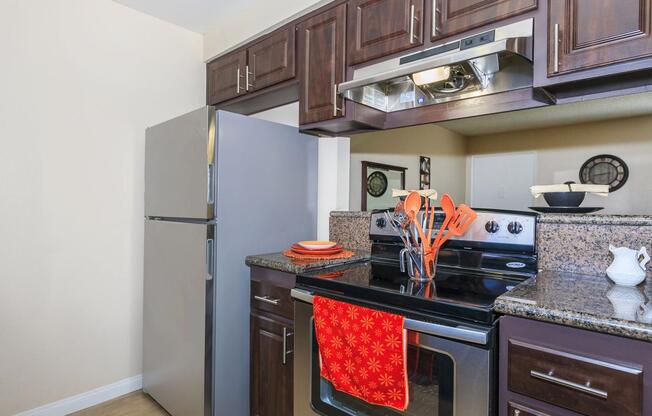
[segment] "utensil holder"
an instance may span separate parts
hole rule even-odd
[[[438,255],[438,251],[435,252],[430,267],[430,276],[427,272],[426,261],[427,256],[424,252],[422,246],[413,246],[404,248],[400,252],[400,267],[402,272],[406,272],[412,281],[425,282],[433,280],[436,274],[436,268]]]

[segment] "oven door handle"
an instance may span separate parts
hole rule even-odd
[[[485,331],[477,329],[459,326],[450,326],[429,322],[404,318],[404,328],[408,330],[414,331],[434,336],[443,337],[482,345],[486,345],[489,340],[489,331]],[[313,297],[312,293],[301,289],[292,289],[291,294],[292,298],[309,304],[313,304]]]

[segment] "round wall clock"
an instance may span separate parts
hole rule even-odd
[[[606,154],[596,156],[590,159],[583,164],[580,170],[580,179],[583,184],[589,184],[610,185],[610,192],[614,192],[624,186],[629,176],[629,170],[625,162],[621,159],[615,156]]]
[[[379,197],[383,195],[387,190],[388,182],[387,178],[385,174],[379,171],[375,171],[370,174],[367,179],[367,190],[370,195],[374,197]]]

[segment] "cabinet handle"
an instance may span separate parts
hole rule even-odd
[[[419,20],[417,19],[416,18],[416,7],[413,3],[410,8],[410,44],[413,44],[415,39],[415,20]]]
[[[292,332],[288,332],[288,328],[284,327],[283,328],[283,346],[282,350],[283,352],[282,359],[282,363],[284,366],[287,362],[287,356],[293,353],[293,350],[287,350],[287,338],[294,335],[294,333]]]
[[[553,57],[554,61],[553,66],[553,72],[558,74],[559,70],[559,53],[560,31],[560,25],[555,23],[554,28],[554,42]]]
[[[548,374],[532,370],[530,372],[530,376],[547,382],[565,387],[574,390],[594,396],[603,399],[608,399],[608,393],[605,391],[591,387],[589,382],[582,384],[577,383],[554,376],[554,371],[549,371]]]
[[[247,65],[246,68],[245,79],[246,87],[246,91],[249,91],[249,88],[253,88],[255,86],[252,84],[250,84],[249,80],[249,76],[252,75],[253,75],[253,73],[249,71],[249,65]],[[254,81],[255,83],[255,78]]]
[[[520,410],[516,409],[514,409],[513,416],[520,416],[521,413]]]
[[[338,113],[343,111],[343,109],[338,107],[337,104],[337,99],[338,95],[337,90],[337,84],[334,84],[333,87],[333,117],[337,117]]]
[[[432,26],[433,24],[432,34],[433,36],[437,36],[438,26],[437,27],[438,19],[437,21],[439,9],[438,8],[438,0],[433,0]]]
[[[277,306],[279,305],[280,299],[273,299],[268,296],[259,296],[255,295],[254,298],[254,299],[259,301]]]
[[[237,76],[236,85],[236,95],[240,93],[240,76],[241,78],[240,72],[240,68],[238,67],[236,71],[236,78]]]

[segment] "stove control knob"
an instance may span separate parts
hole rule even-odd
[[[376,219],[376,225],[377,227],[382,229],[386,227],[387,223],[386,219],[381,217],[381,218]]]
[[[517,235],[521,233],[523,231],[523,227],[521,223],[517,221],[513,221],[508,224],[508,231],[512,234]]]
[[[485,224],[485,228],[488,233],[493,234],[497,233],[500,229],[500,226],[496,221],[492,220],[490,221],[489,221]]]

